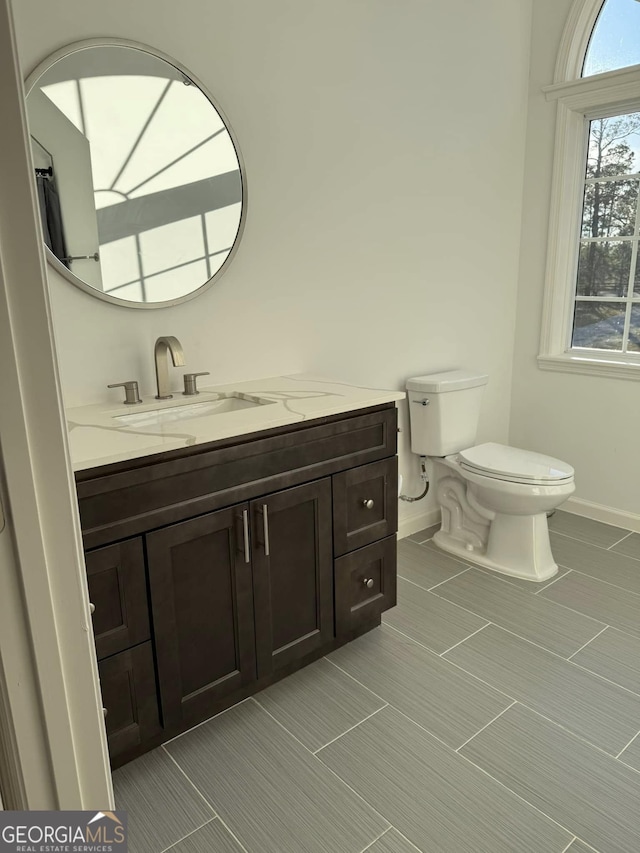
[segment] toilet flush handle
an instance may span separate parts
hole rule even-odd
[[[426,399],[418,400],[414,400],[413,402],[418,404],[422,406],[428,406],[430,402],[428,398],[424,398]]]

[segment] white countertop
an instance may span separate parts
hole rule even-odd
[[[159,401],[151,396],[143,398],[143,404],[130,405],[103,403],[67,409],[66,414],[73,471],[81,470],[223,439],[244,435],[279,426],[298,423],[405,399],[404,392],[355,386],[302,374],[297,374],[201,388],[198,396],[184,396],[178,392],[169,401]],[[210,414],[136,427],[115,419],[122,416],[215,401],[220,395],[232,392],[262,398],[270,403],[236,411]]]

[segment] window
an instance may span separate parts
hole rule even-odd
[[[640,2],[636,0],[577,1],[563,39],[556,76],[559,81],[546,89],[547,98],[558,100],[558,116],[544,316],[539,364],[545,369],[568,370],[640,379],[640,259],[638,250],[640,237],[640,63],[640,28]]]

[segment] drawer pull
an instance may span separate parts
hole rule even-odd
[[[248,511],[244,509],[243,514],[243,529],[244,549],[244,553],[245,563],[249,564],[250,560],[249,535],[248,518]]]
[[[364,578],[363,581],[364,586],[369,589],[373,588],[374,584],[374,580],[371,578]]]
[[[374,500],[372,499],[365,499],[362,501],[362,505],[367,509],[372,509],[374,506]]]
[[[266,557],[270,555],[269,528],[268,517],[268,508],[266,504],[263,504],[263,524],[264,546],[264,551]]]
[[[103,707],[102,710],[104,719],[106,719],[108,714],[108,709],[105,707]]]
[[[89,607],[90,613],[92,616],[95,611],[95,604],[94,604],[91,602],[89,602]]]

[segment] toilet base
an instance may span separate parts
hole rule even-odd
[[[556,575],[559,569],[551,553],[546,513],[531,516],[521,515],[507,515],[496,513],[490,525],[486,547],[481,549],[467,544],[448,532],[441,530],[434,535],[433,540],[441,549],[464,560],[506,575],[536,582],[544,581]]]

